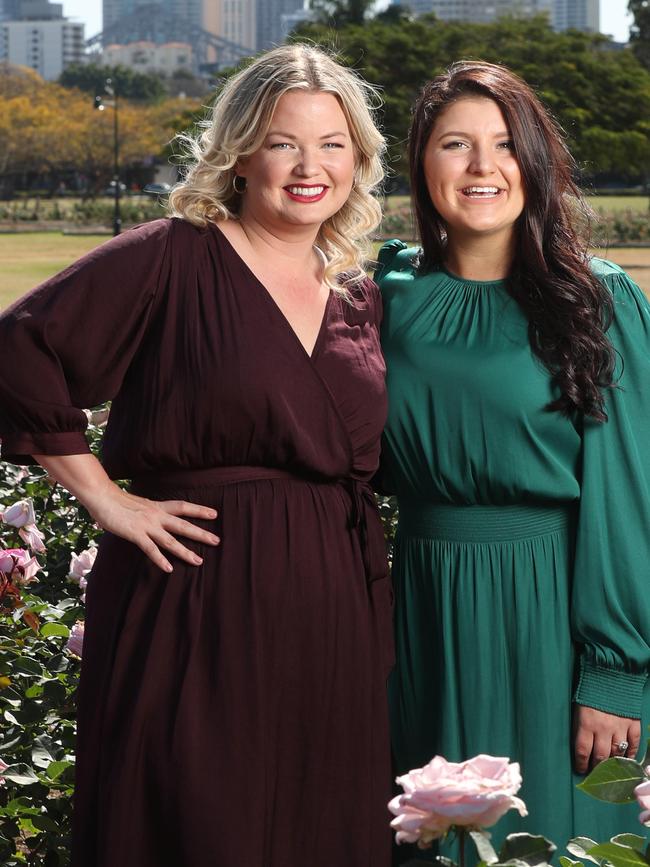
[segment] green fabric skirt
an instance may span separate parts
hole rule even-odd
[[[572,512],[568,507],[506,506],[450,506],[400,501],[400,517],[394,557],[394,569],[397,664],[390,682],[391,725],[397,774],[425,765],[436,753],[451,761],[462,761],[482,752],[520,762],[524,782],[520,793],[530,814],[523,819],[513,810],[491,830],[497,848],[504,836],[517,830],[543,835],[555,842],[561,855],[569,838],[580,835],[601,841],[623,831],[641,832],[636,805],[614,806],[600,803],[574,788],[581,779],[572,773],[571,718],[575,652],[571,639],[569,611],[573,541]],[[442,844],[441,853],[455,857],[453,847]]]

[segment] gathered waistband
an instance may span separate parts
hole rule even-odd
[[[368,482],[351,477],[336,479],[320,479],[270,467],[252,466],[231,466],[194,469],[182,469],[167,471],[155,471],[135,477],[129,489],[136,494],[154,498],[181,491],[188,493],[197,489],[214,488],[241,483],[268,480],[283,480],[336,487],[345,491],[349,498],[348,529],[358,535],[366,576],[368,583],[387,577],[387,562],[382,528],[374,495]]]
[[[453,505],[399,500],[399,531],[401,535],[427,538],[455,542],[476,543],[514,541],[555,533],[569,528],[575,509],[569,503],[546,506],[522,504],[508,505]]]

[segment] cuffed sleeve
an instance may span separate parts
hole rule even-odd
[[[593,267],[597,275],[611,290],[614,303],[614,319],[608,334],[618,356],[617,387],[609,390],[606,403],[608,421],[602,424],[589,420],[584,421],[580,505],[577,530],[572,612],[574,637],[582,652],[575,701],[610,713],[640,719],[642,699],[650,667],[650,305],[637,285],[617,266],[602,262]]]
[[[83,410],[115,397],[131,362],[144,336],[169,265],[168,241],[173,220],[158,220],[130,230],[100,246],[16,302],[0,316],[0,437],[2,441],[2,458],[17,463],[32,463],[34,454],[64,455],[88,452],[85,434],[87,420]]]

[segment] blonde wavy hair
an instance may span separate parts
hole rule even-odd
[[[330,93],[337,97],[347,121],[355,152],[355,171],[353,188],[347,201],[339,211],[321,225],[316,242],[326,257],[325,279],[333,289],[345,295],[347,285],[364,277],[363,264],[370,255],[370,236],[381,220],[381,207],[373,194],[384,178],[383,157],[386,144],[372,117],[380,101],[376,90],[321,49],[303,44],[292,44],[273,49],[256,58],[244,69],[228,80],[216,98],[210,120],[203,122],[204,131],[195,138],[185,135],[179,137],[191,162],[184,179],[173,188],[169,198],[168,212],[203,228],[207,223],[237,218],[241,197],[234,191],[235,163],[261,148],[266,137],[278,99],[291,90]]]

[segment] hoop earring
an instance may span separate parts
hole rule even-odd
[[[232,181],[232,185],[233,189],[236,194],[241,195],[245,193],[247,188],[247,181],[245,177],[234,174]],[[240,184],[238,186],[238,181],[243,181],[243,189]]]

